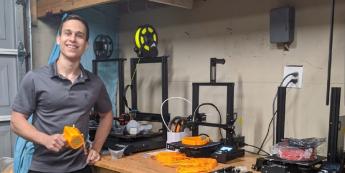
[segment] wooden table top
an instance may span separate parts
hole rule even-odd
[[[152,158],[153,157],[147,153],[151,152],[144,152],[142,153],[138,153],[130,156],[126,156],[120,159],[112,160],[111,155],[102,156],[101,160],[96,163],[95,166],[98,167],[118,172],[125,173],[176,173],[176,168],[167,167],[162,165],[158,162]],[[255,164],[257,156],[249,154],[246,154],[245,157],[238,158],[228,162],[227,164],[218,163],[217,167],[214,169],[216,170],[224,168],[231,166],[245,166],[248,171],[252,171],[251,168],[253,164]]]

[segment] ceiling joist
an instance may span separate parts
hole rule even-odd
[[[118,0],[38,0],[37,3],[37,16],[40,18],[45,16],[48,14],[58,14],[62,12],[66,12],[79,9],[86,8],[92,6],[107,3],[120,1]]]
[[[152,2],[160,3],[173,6],[189,9],[192,9],[193,5],[193,0],[148,0]]]

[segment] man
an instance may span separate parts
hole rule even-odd
[[[60,46],[60,55],[55,63],[36,70],[28,72],[23,79],[17,95],[12,106],[11,127],[14,132],[20,136],[34,143],[35,148],[30,169],[31,173],[47,172],[52,173],[64,173],[68,172],[79,173],[92,173],[88,164],[93,164],[100,159],[100,151],[108,135],[112,125],[112,120],[111,103],[103,82],[95,75],[84,69],[80,63],[81,57],[88,45],[89,30],[88,25],[85,20],[76,15],[70,15],[62,21],[56,41]],[[100,122],[94,141],[86,156],[82,148],[74,150],[66,146],[66,142],[62,134],[64,126],[68,125],[70,126],[75,125],[87,138],[88,130],[89,113],[93,107],[100,113]],[[29,124],[27,120],[32,113],[33,117],[33,124]]]

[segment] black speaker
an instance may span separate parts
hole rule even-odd
[[[273,43],[289,43],[293,42],[294,36],[295,15],[295,11],[294,7],[287,6],[289,7],[284,7],[272,9],[270,12],[270,42]]]

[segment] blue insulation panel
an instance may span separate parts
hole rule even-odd
[[[114,47],[113,48],[113,53],[110,58],[118,58],[118,23],[119,23],[117,14],[116,9],[112,9],[110,15],[108,10],[104,10],[99,8],[90,8],[76,11],[75,13],[83,17],[88,21],[90,30],[89,45],[82,58],[81,62],[84,67],[90,71],[92,71],[92,61],[96,58],[93,49],[93,44],[94,40],[98,34],[108,35],[112,38]],[[116,115],[117,96],[118,78],[118,67],[117,62],[106,62],[104,63],[98,63],[98,76],[102,79],[106,86],[108,93],[113,104],[113,114]]]

